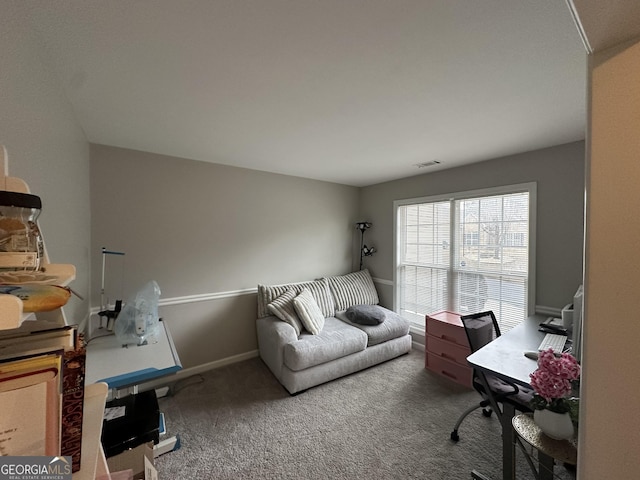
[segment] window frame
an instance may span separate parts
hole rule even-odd
[[[404,206],[417,204],[447,201],[451,202],[450,244],[454,245],[457,228],[455,217],[455,201],[500,195],[504,195],[527,192],[529,196],[529,209],[528,230],[529,240],[527,290],[527,316],[532,316],[535,312],[536,258],[537,182],[522,183],[434,195],[395,200],[393,204],[394,219],[393,224],[393,309],[398,313],[400,306],[399,263],[400,259],[401,237],[399,226],[399,209]],[[425,327],[424,321],[420,326],[412,322],[411,330],[420,333],[424,333]],[[449,268],[453,271],[453,262],[451,262]],[[451,304],[451,298],[447,301]]]

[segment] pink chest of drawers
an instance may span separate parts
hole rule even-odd
[[[447,311],[441,311],[426,316],[425,357],[425,368],[467,387],[472,387],[473,369],[467,364],[466,357],[471,354],[465,331],[459,314]]]

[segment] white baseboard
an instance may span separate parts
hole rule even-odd
[[[168,384],[177,382],[186,378],[228,365],[253,358],[257,357],[259,354],[258,349],[241,354],[236,355],[204,364],[180,370],[173,375],[160,378],[156,380],[143,384],[139,386],[139,391],[143,391],[153,389],[158,389],[167,385]]]

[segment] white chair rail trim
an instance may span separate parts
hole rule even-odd
[[[249,288],[247,289],[237,290],[220,292],[200,294],[160,299],[158,305],[163,306],[177,305],[182,304],[216,300],[253,294],[257,294],[257,288]]]
[[[244,289],[227,291],[198,294],[177,297],[161,298],[158,303],[158,306],[169,306],[207,301],[212,301],[246,295],[257,294],[257,288],[248,288]],[[377,283],[387,285],[393,285],[393,281],[377,278],[373,278],[374,283]],[[100,307],[91,307],[91,314],[95,315],[100,311]],[[111,304],[109,308],[114,307]]]
[[[247,289],[200,294],[176,297],[161,298],[158,303],[158,307],[193,303],[207,301],[212,301],[221,299],[253,294],[257,294],[257,288],[251,288]],[[100,310],[100,307],[91,307],[91,315],[97,315]],[[108,308],[113,308],[114,305],[109,305]]]

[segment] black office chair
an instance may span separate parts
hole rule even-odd
[[[474,389],[481,395],[482,399],[478,404],[472,406],[463,412],[456,423],[450,437],[454,442],[459,440],[458,430],[464,419],[472,412],[479,408],[483,408],[483,415],[489,417],[492,413],[490,395],[494,398],[497,403],[509,403],[517,410],[523,412],[531,412],[529,405],[534,390],[523,387],[519,387],[515,384],[491,375],[486,374],[474,368],[473,383]],[[478,350],[500,336],[500,330],[493,311],[487,311],[461,317],[469,343],[470,349],[472,353]],[[480,376],[483,376],[490,390],[488,393]]]

